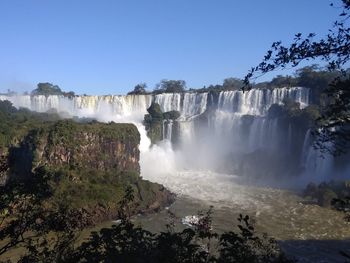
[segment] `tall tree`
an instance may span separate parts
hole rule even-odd
[[[62,95],[63,93],[61,89],[60,89],[58,85],[54,85],[51,83],[45,82],[47,83],[38,83],[37,85],[37,89],[33,90],[31,94],[34,95],[47,95],[45,96],[52,95]]]
[[[243,83],[241,79],[235,78],[229,77],[231,78],[228,78],[224,79],[223,84],[224,89],[240,89],[240,87],[241,87]]]
[[[128,95],[132,95],[145,94],[147,93],[146,88],[147,90],[147,84],[145,83],[141,83],[137,84],[134,88],[134,90],[128,93]]]
[[[158,91],[170,93],[180,93],[185,91],[186,87],[186,82],[183,80],[168,80],[164,79],[159,82],[156,87],[156,91]]]

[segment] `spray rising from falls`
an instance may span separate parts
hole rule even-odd
[[[70,98],[56,95],[44,96],[0,96],[0,100],[9,100],[17,107],[25,107],[38,112],[45,112],[51,109],[55,109],[63,116],[74,116],[90,118],[94,118],[100,121],[129,122],[133,123],[138,127],[141,137],[140,149],[141,155],[140,163],[142,176],[147,179],[161,183],[177,192],[185,191],[188,195],[193,189],[193,184],[189,184],[187,192],[184,184],[182,190],[178,183],[177,174],[182,173],[183,178],[191,178],[187,176],[193,169],[193,181],[198,174],[208,170],[241,175],[245,174],[262,176],[260,172],[269,175],[273,172],[259,168],[267,164],[271,167],[271,160],[285,156],[292,157],[298,160],[297,165],[304,169],[305,173],[313,173],[313,166],[322,165],[316,151],[312,149],[308,132],[295,131],[290,124],[286,127],[276,118],[268,118],[267,114],[272,104],[282,104],[285,99],[300,103],[301,109],[309,105],[309,90],[305,88],[295,87],[294,88],[266,89],[255,89],[246,92],[236,91],[227,91],[203,93],[168,93],[153,95],[97,96],[75,96]],[[174,111],[180,112],[180,118],[175,121],[163,121],[163,141],[156,145],[152,146],[142,122],[145,114],[152,101],[158,103],[163,112]],[[222,176],[209,172],[211,178],[219,180]],[[247,162],[247,160],[255,160],[254,164]],[[327,161],[327,165],[331,166],[332,160]],[[200,189],[200,180],[195,186]],[[281,173],[277,167],[274,172]],[[170,143],[176,139],[176,145]],[[199,192],[203,194],[205,192],[202,188]]]

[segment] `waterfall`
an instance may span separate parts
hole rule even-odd
[[[170,141],[171,142],[172,137],[173,121],[171,120],[166,120],[164,121],[163,122],[163,139],[166,140]]]
[[[267,129],[271,126],[266,127],[267,122],[265,118],[255,118],[251,126],[251,128],[249,132],[247,152],[252,152],[264,146],[264,140],[267,136],[271,135],[273,137],[272,135],[274,131],[269,129]],[[266,131],[267,132],[262,132],[262,131]]]
[[[213,118],[210,123],[221,136],[225,138],[225,142],[234,141],[233,146],[236,148],[231,150],[234,151],[238,148],[245,152],[252,152],[258,149],[277,149],[283,141],[288,145],[287,149],[291,147],[291,141],[292,131],[289,127],[288,137],[284,139],[279,136],[277,119],[273,120],[269,120],[265,117],[268,110],[272,104],[281,104],[287,98],[300,103],[301,107],[306,107],[308,104],[308,94],[309,90],[305,88],[293,87],[295,88],[284,88],[271,90],[267,89],[253,89],[249,91],[243,92],[239,90],[231,91],[224,91],[220,92],[218,100],[218,105]],[[249,115],[254,118],[248,128],[241,127],[247,125],[244,119]],[[247,129],[249,134],[242,134],[242,129]],[[236,137],[233,141],[231,137]],[[229,148],[227,145],[225,148]]]
[[[177,93],[165,93],[163,94],[159,94],[155,95],[154,101],[160,105],[162,112],[175,111],[179,111],[182,119],[188,119],[193,117],[202,113],[206,110],[208,93],[187,93],[183,94]]]
[[[258,115],[265,115],[267,111],[272,104],[282,104],[285,99],[290,99],[296,102],[299,102],[302,108],[307,106],[309,102],[309,90],[306,88],[295,87],[291,88],[283,88],[270,90],[268,89],[254,89],[244,92],[240,90],[230,91],[223,91],[219,93],[218,109],[222,111],[233,112],[241,114]]]
[[[183,94],[177,93],[168,93],[153,95],[139,95],[75,96],[71,98],[56,95],[44,96],[31,96],[27,95],[13,96],[0,95],[0,100],[10,100],[16,108],[23,107],[40,112],[45,112],[53,108],[64,115],[95,118],[101,121],[130,122],[135,124],[139,129],[141,136],[140,148],[141,152],[141,163],[145,164],[146,160],[153,160],[152,153],[158,156],[175,156],[170,147],[173,137],[174,121],[167,120],[163,122],[163,138],[165,142],[154,146],[150,149],[151,144],[146,134],[142,121],[147,109],[153,101],[159,104],[163,112],[172,111],[179,111],[181,115],[177,123],[176,134],[180,152],[187,166],[200,163],[208,165],[222,159],[227,155],[242,156],[260,151],[265,154],[288,155],[292,148],[294,132],[290,124],[285,129],[277,119],[270,119],[265,115],[272,104],[282,104],[286,98],[299,103],[302,108],[307,106],[309,102],[309,89],[298,87],[293,88],[265,89],[254,89],[243,92],[239,90],[217,92],[216,99],[207,93],[188,92]],[[332,170],[333,159],[328,156],[321,158],[319,153],[311,147],[310,131],[305,136],[302,154],[299,161],[305,172],[303,174],[325,179]],[[175,168],[174,160],[166,159],[166,167]],[[205,116],[203,119],[198,116]]]
[[[303,153],[301,161],[302,165],[304,169],[303,174],[304,179],[306,183],[311,182],[319,183],[327,180],[333,171],[333,167],[334,157],[328,153],[323,153],[319,150],[314,148],[313,144],[313,140],[310,128],[306,133],[303,145]]]
[[[201,114],[206,110],[208,93],[185,93],[184,96],[183,102],[183,106],[180,112],[183,117],[188,118]]]
[[[166,93],[162,94],[159,94],[155,96],[154,101],[160,105],[162,112],[175,111],[181,111],[181,94],[179,93]]]
[[[28,108],[34,111],[45,112],[51,109],[55,109],[59,112],[66,112],[72,116],[91,117],[106,121],[119,120],[125,119],[126,121],[131,120],[142,120],[147,111],[147,109],[150,105],[152,101],[152,95],[132,95],[122,96],[118,95],[114,96],[76,96],[72,98],[56,95],[45,96],[41,95],[33,96],[27,95],[21,96],[0,96],[0,100],[9,100],[16,108],[23,107]]]

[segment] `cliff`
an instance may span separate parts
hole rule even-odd
[[[170,126],[171,131],[167,131],[168,127],[167,127],[169,123],[173,124],[173,122],[176,123],[173,127],[177,126],[177,120],[181,115],[179,111],[174,110],[163,113],[159,104],[153,102],[147,110],[149,114],[145,114],[143,123],[145,126],[147,133],[147,135],[150,139],[152,144],[155,144],[160,141],[166,138],[166,133],[168,132],[172,133],[173,125]],[[170,139],[172,138],[167,138]]]
[[[46,165],[50,167],[69,166],[107,171],[113,169],[119,172],[128,171],[135,171],[139,172],[139,154],[138,145],[140,140],[140,136],[135,126],[131,124],[121,124],[112,123],[106,124],[94,122],[85,124],[77,123],[70,121],[60,121],[50,126],[32,134],[24,142],[21,150],[25,152],[30,151],[34,151],[34,166]]]
[[[118,217],[119,203],[122,199],[127,187],[132,187],[135,197],[131,207],[132,214],[156,211],[172,202],[174,196],[162,186],[142,179],[140,175],[139,158],[139,148],[140,136],[136,126],[131,124],[101,123],[94,121],[87,123],[78,123],[71,120],[50,120],[50,115],[17,110],[11,108],[11,112],[7,111],[0,111],[0,119],[7,127],[3,132],[4,138],[0,147],[0,171],[1,183],[10,182],[24,182],[28,185],[34,184],[42,178],[49,181],[50,189],[46,189],[49,193],[48,205],[62,204],[80,212],[82,227]]]

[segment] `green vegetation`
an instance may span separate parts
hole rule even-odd
[[[157,103],[153,102],[147,110],[149,114],[144,115],[144,120],[143,122],[145,126],[147,133],[148,136],[153,144],[155,144],[163,139],[163,121],[176,120],[180,117],[180,112],[176,111],[171,111],[163,113],[161,110],[160,105]]]
[[[76,240],[82,229],[105,220],[118,219],[122,215],[124,194],[130,190],[136,195],[128,204],[128,215],[157,211],[173,201],[173,196],[163,186],[143,180],[139,174],[139,155],[138,146],[140,138],[136,126],[129,124],[118,124],[114,123],[104,124],[95,121],[78,123],[71,120],[59,120],[58,114],[34,113],[24,109],[17,110],[7,101],[0,101],[0,121],[2,121],[0,143],[0,214],[0,261],[19,262],[77,262],[72,258],[83,253],[82,248],[75,249]]]
[[[132,124],[100,123],[95,121],[78,123],[71,120],[59,120],[58,114],[37,113],[15,108],[7,101],[0,101],[0,120],[3,124],[1,128],[0,146],[1,162],[0,166],[4,169],[1,173],[1,182],[25,182],[29,184],[36,178],[45,177],[50,187],[50,197],[47,201],[77,210],[84,209],[93,219],[90,223],[112,217],[117,215],[117,204],[121,198],[126,186],[131,185],[138,197],[135,202],[133,213],[157,209],[171,201],[171,194],[159,185],[142,180],[139,174],[139,152],[138,147],[140,136],[136,127]]]
[[[140,139],[139,134],[136,127],[131,124],[118,123],[111,122],[107,124],[94,121],[86,123],[78,123],[71,120],[61,120],[56,122],[48,128],[49,138],[50,142],[54,145],[61,143],[69,144],[79,146],[81,143],[82,138],[82,134],[93,134],[108,140],[116,140],[131,143],[137,145]]]
[[[46,95],[44,96],[53,95],[62,95],[63,93],[59,86],[51,84],[52,83],[45,82],[47,83],[38,83],[37,88],[30,93],[33,95]]]
[[[168,227],[168,231],[157,234],[153,234],[141,228],[135,226],[127,219],[109,229],[103,229],[98,233],[93,233],[88,241],[82,244],[78,249],[73,258],[77,262],[108,262],[112,261],[129,262],[171,262],[175,263],[186,262],[192,263],[211,262],[225,263],[236,262],[292,262],[285,257],[276,244],[274,240],[265,236],[260,236],[256,234],[248,216],[243,217],[241,214],[239,218],[238,232],[228,232],[220,235],[211,231],[211,209],[206,214],[202,213],[202,217],[194,229],[188,228],[180,232],[174,232],[170,224]],[[103,249],[108,246],[108,250]]]
[[[153,210],[149,206],[154,203],[157,199],[158,192],[162,190],[162,186],[146,181],[142,180],[137,171],[122,171],[114,170],[102,171],[94,169],[72,167],[58,168],[38,167],[34,175],[38,173],[45,175],[52,190],[51,193],[50,203],[58,204],[60,206],[67,206],[71,209],[75,209],[78,211],[83,208],[86,214],[86,220],[90,220],[86,225],[90,225],[102,220],[117,218],[119,209],[118,204],[122,199],[127,187],[131,187],[137,195],[132,205],[131,214],[140,213]],[[161,207],[154,207],[155,210]]]
[[[144,115],[144,123],[147,133],[147,135],[150,139],[152,144],[155,144],[163,139],[163,114],[160,108],[160,104],[152,102],[151,106],[147,109],[147,110],[149,114]]]
[[[272,89],[290,87],[305,87],[310,89],[310,103],[325,106],[331,101],[325,92],[330,84],[334,81],[334,79],[341,75],[341,71],[333,71],[331,72],[316,65],[308,66],[298,69],[292,76],[286,75],[287,76],[278,75],[270,81],[261,82],[253,83],[249,83],[249,88],[256,89]],[[245,87],[244,81],[237,78],[231,77],[224,79],[223,84],[209,85],[208,87],[204,87],[200,89],[190,89],[190,92],[217,92],[229,90],[241,90]]]
[[[38,113],[32,112],[26,109],[21,109],[17,110],[9,101],[0,101],[0,123],[1,121],[0,130],[0,148],[6,149],[6,147],[19,142],[27,135],[29,131],[35,128],[44,127],[49,124],[55,121],[60,120],[58,114],[52,113]]]
[[[47,176],[52,179],[54,192],[53,197],[55,201],[59,200],[72,208],[79,208],[92,209],[97,205],[105,208],[114,206],[120,198],[125,186],[131,184],[137,185],[141,179],[138,174],[138,155],[137,146],[139,142],[139,135],[135,126],[130,124],[105,124],[97,123],[79,124],[69,120],[56,122],[31,131],[23,141],[18,149],[10,151],[9,157],[12,161],[10,168],[10,180],[12,174],[28,180],[32,179],[26,177],[34,168],[45,164]],[[124,152],[119,152],[122,148],[117,148],[125,145]]]
[[[161,110],[160,105],[158,103],[152,102],[152,103],[148,109],[147,110],[150,116],[153,120],[162,120],[163,118],[163,114]]]
[[[47,96],[52,95],[61,95],[69,97],[71,97],[75,96],[74,92],[70,91],[71,92],[63,92],[58,85],[54,85],[51,83],[46,82],[44,83],[39,83],[37,84],[37,88],[31,92],[31,95],[43,95]]]
[[[175,120],[179,118],[181,114],[180,113],[179,111],[171,111],[163,113],[163,119],[168,120]]]
[[[147,87],[146,83],[140,83],[135,86],[133,90],[127,93],[129,95],[145,95],[150,94],[171,93],[182,93],[186,91],[186,82],[183,80],[170,80],[162,79],[156,86],[152,92],[147,92]]]
[[[132,187],[126,187],[123,192],[123,196],[118,204],[120,222],[110,228],[104,228],[97,232],[92,232],[88,239],[81,243],[75,242],[81,231],[81,223],[85,220],[79,213],[60,204],[50,205],[46,202],[51,195],[50,188],[46,174],[38,171],[36,183],[22,185],[18,184],[0,187],[0,215],[1,219],[0,224],[0,257],[11,262],[128,262],[132,263],[161,262],[172,262],[176,263],[189,262],[199,263],[210,262],[226,263],[235,262],[293,262],[286,258],[277,245],[276,241],[266,235],[260,235],[256,233],[249,217],[240,215],[238,219],[238,231],[232,231],[220,235],[212,231],[211,222],[212,209],[205,213],[199,212],[199,222],[192,228],[188,228],[180,232],[174,232],[174,215],[170,212],[171,222],[167,226],[167,231],[156,234],[147,231],[140,227],[133,224],[130,219],[130,212],[137,198],[134,194]],[[13,251],[17,251],[13,257],[6,256]]]
[[[59,169],[51,171],[46,171],[46,173],[53,179],[52,186],[54,190],[53,195],[53,201],[64,204],[70,204],[70,207],[75,209],[93,207],[99,205],[106,207],[115,205],[122,197],[125,188],[128,183],[124,182],[121,174],[116,171],[101,172],[101,171],[89,169]],[[136,176],[133,174],[129,174],[124,177],[128,179]]]
[[[157,85],[153,92],[153,94],[166,93],[181,93],[185,92],[186,88],[186,82],[183,80],[161,80]]]
[[[233,77],[224,79],[222,86],[223,89],[226,90],[239,90],[241,89],[243,85],[243,81],[237,78],[231,78]]]
[[[324,92],[336,77],[341,76],[342,72],[338,70],[332,71],[325,69],[316,64],[304,67],[296,70],[293,75],[278,75],[269,81],[253,83],[249,83],[250,88],[263,89],[271,89],[289,87],[306,87],[310,89],[310,98],[312,104],[326,105],[329,100]],[[196,92],[209,92],[211,91],[216,92],[232,90],[241,90],[244,88],[245,84],[244,80],[233,77],[229,77],[224,79],[222,84],[209,85],[208,87],[204,86],[203,88],[195,89],[194,88],[186,89],[186,82],[183,80],[161,80],[156,86],[153,92],[146,92],[147,86],[145,83],[137,84],[132,91],[129,92],[128,95],[139,95],[150,94],[171,93]]]
[[[135,86],[133,91],[129,92],[128,91],[128,95],[145,95],[150,93],[146,91],[147,87],[146,83],[140,83]]]

